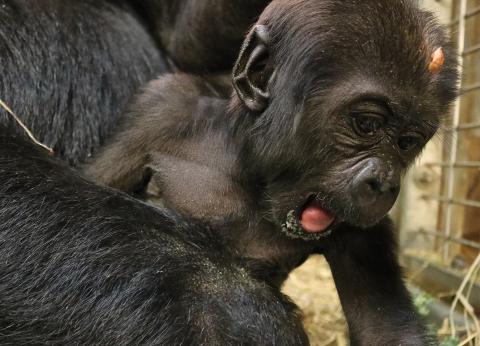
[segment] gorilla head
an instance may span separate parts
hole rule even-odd
[[[230,104],[232,112],[242,112],[253,120],[248,134],[249,144],[245,146],[244,157],[254,165],[252,171],[265,178],[274,221],[292,236],[310,239],[326,235],[337,224],[343,222],[362,227],[371,226],[384,217],[394,203],[399,192],[401,176],[436,131],[451,102],[455,98],[457,81],[456,58],[441,28],[430,13],[424,12],[408,1],[367,1],[287,0],[272,2],[247,37],[234,70],[233,79],[236,92]]]

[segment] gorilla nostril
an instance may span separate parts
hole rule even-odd
[[[377,179],[373,177],[369,177],[360,182],[359,190],[358,190],[361,195],[363,199],[372,201],[383,196],[390,195],[395,195],[399,192],[399,187],[397,184],[393,184],[389,182],[382,182]]]
[[[369,188],[371,192],[380,193],[382,192],[382,187],[379,181],[373,178],[372,178],[365,180],[365,183]]]

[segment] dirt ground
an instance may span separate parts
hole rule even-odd
[[[309,335],[312,346],[345,346],[348,344],[346,334],[346,327],[338,296],[336,290],[328,265],[324,258],[320,256],[312,256],[307,262],[297,269],[291,274],[284,287],[283,292],[292,298],[295,303],[300,307],[304,315],[304,325]]]

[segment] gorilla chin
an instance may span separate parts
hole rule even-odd
[[[314,240],[319,240],[327,237],[337,228],[343,224],[347,224],[362,228],[367,228],[376,224],[385,217],[394,204],[396,198],[386,203],[382,200],[378,200],[375,204],[365,204],[357,203],[355,196],[344,196],[338,199],[343,203],[336,203],[335,199],[325,198],[325,194],[317,193],[315,194],[311,193],[300,206],[287,212],[285,220],[282,224],[282,230],[289,238],[302,239],[307,241]]]

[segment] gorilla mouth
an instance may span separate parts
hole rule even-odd
[[[336,219],[335,215],[323,208],[319,202],[314,198],[308,201],[303,207],[298,214],[298,221],[305,232],[314,234],[326,231],[335,221]]]
[[[287,215],[286,222],[282,225],[282,229],[290,238],[300,238],[306,240],[317,240],[325,237],[330,234],[337,224],[341,222],[339,218],[333,213],[325,208],[318,199],[316,195],[311,195],[299,209],[295,210],[291,210]]]

